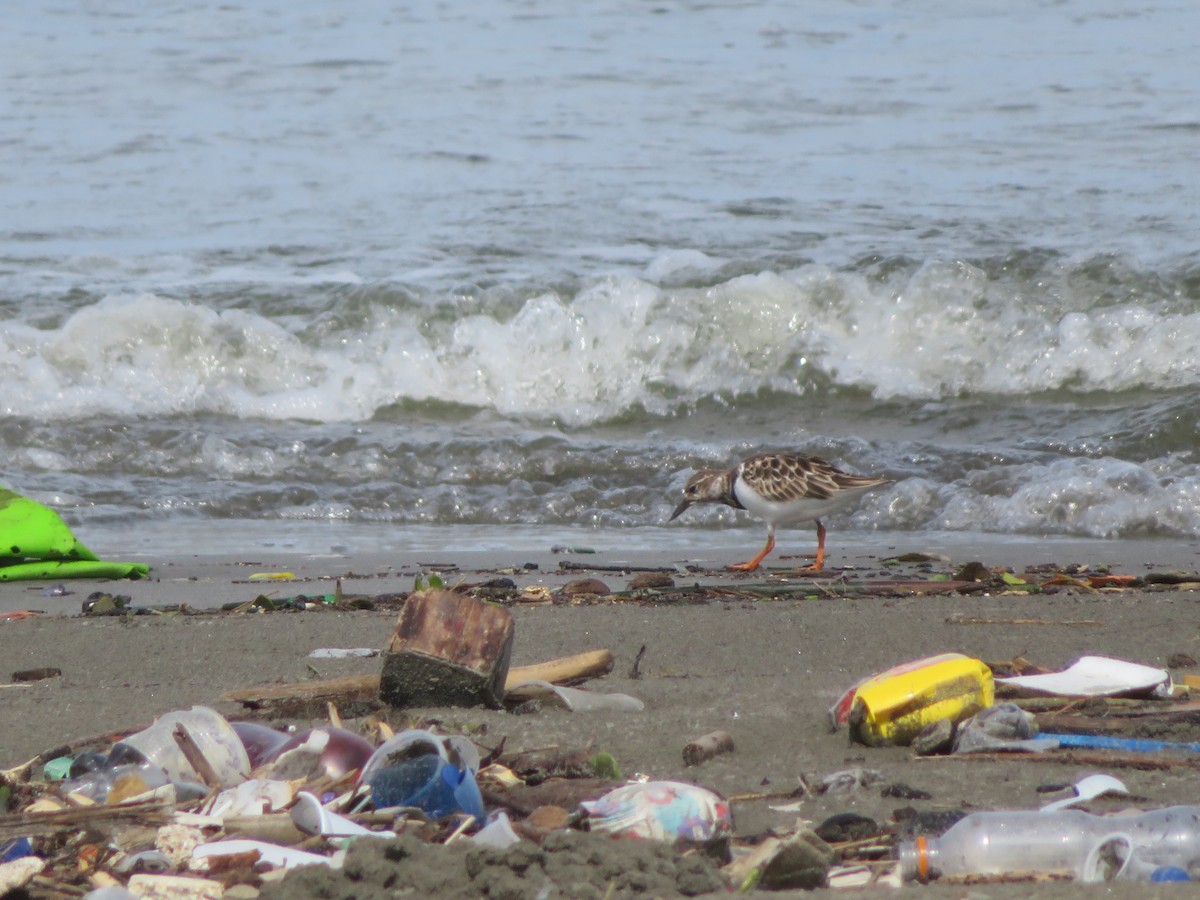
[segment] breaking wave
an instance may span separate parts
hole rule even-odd
[[[614,275],[577,288],[429,297],[393,284],[330,284],[289,293],[285,287],[258,286],[259,296],[249,305],[246,286],[223,284],[193,299],[166,293],[113,293],[69,309],[53,320],[0,320],[0,371],[6,387],[0,406],[5,414],[54,419],[96,415],[218,414],[242,418],[365,421],[397,404],[454,404],[514,417],[584,426],[638,412],[666,416],[708,399],[736,405],[766,393],[796,396],[852,388],[878,400],[936,400],[967,396],[1172,390],[1200,383],[1200,297],[1195,273],[1146,273],[1117,258],[954,261],[868,260],[843,270],[811,263],[777,271],[737,273],[698,252],[666,254],[638,275]]]

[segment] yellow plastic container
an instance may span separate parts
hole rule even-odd
[[[851,737],[868,745],[907,745],[927,726],[941,720],[961,721],[990,706],[994,700],[994,682],[990,668],[980,660],[956,653],[948,653],[907,663],[867,679],[855,688],[849,719]]]

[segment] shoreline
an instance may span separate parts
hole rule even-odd
[[[619,582],[622,571],[661,570],[708,586],[792,578],[795,569],[810,562],[814,541],[809,529],[790,529],[781,536],[779,545],[755,573],[728,573],[723,566],[750,557],[762,546],[762,528],[720,529],[675,529],[676,546],[662,547],[663,534],[637,545],[628,533],[612,530],[511,530],[507,547],[439,549],[427,536],[417,548],[355,552],[337,548],[321,551],[265,546],[248,540],[242,552],[141,553],[110,549],[105,543],[86,541],[102,559],[117,562],[145,562],[152,567],[148,578],[137,580],[78,579],[0,582],[0,614],[33,607],[51,615],[77,615],[81,600],[96,590],[129,596],[135,605],[169,606],[184,603],[201,611],[267,593],[279,595],[329,592],[340,578],[348,592],[393,593],[410,591],[417,575],[439,574],[450,584],[507,575],[521,587],[537,584],[555,588],[574,578],[608,574]],[[1151,571],[1200,572],[1200,542],[1164,538],[1124,540],[944,532],[879,532],[830,529],[826,570],[819,576],[800,576],[804,583],[878,575],[883,561],[907,554],[930,555],[933,569],[948,571],[972,561],[1016,571],[1043,565],[1086,565],[1139,576]],[[71,597],[45,597],[43,591],[61,582]],[[291,572],[295,578],[275,580],[265,576]],[[447,537],[458,529],[445,528]]]

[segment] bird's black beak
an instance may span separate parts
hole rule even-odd
[[[676,508],[670,517],[669,521],[673,520],[683,513],[688,508],[693,505],[693,501],[689,499],[684,499]]]

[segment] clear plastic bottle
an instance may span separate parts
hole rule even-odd
[[[1127,858],[1112,876],[1124,880],[1153,880],[1156,873],[1165,868],[1175,868],[1187,873],[1189,880],[1200,876],[1200,806],[1174,806],[1130,816],[1111,817],[1107,820],[1120,835],[1128,838],[1130,850]]]
[[[1091,850],[1104,835],[1116,830],[1106,825],[1100,817],[1076,810],[1043,813],[1035,811],[991,811],[968,814],[940,836],[919,835],[900,843],[899,855],[903,878],[926,880],[940,875],[963,874],[1007,874],[1026,872],[1077,874],[1082,868]]]
[[[1200,875],[1200,806],[1177,806],[1130,815],[1096,816],[1079,810],[978,812],[966,816],[938,837],[918,836],[905,840],[898,849],[904,878],[924,880],[939,875],[962,874],[1064,873],[1089,881],[1119,879],[1148,880],[1168,867],[1184,871],[1193,877]],[[1106,862],[1097,851],[1104,846],[1118,852]]]

